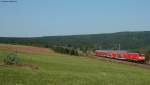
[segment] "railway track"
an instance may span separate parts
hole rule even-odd
[[[129,65],[141,67],[150,69],[150,64],[141,63],[128,61],[127,60],[115,59],[103,57],[97,57],[97,59],[105,61],[112,62],[120,64],[128,64]]]

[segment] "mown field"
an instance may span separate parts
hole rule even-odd
[[[27,52],[18,52],[18,56],[20,59],[20,63],[23,65],[15,65],[11,66],[9,65],[3,65],[3,58],[8,55],[11,51],[10,49],[0,49],[0,85],[149,85],[150,83],[150,69],[143,68],[135,66],[123,64],[120,64],[112,62],[102,61],[100,60],[83,57],[65,55],[55,54],[49,55],[51,54],[46,54]]]

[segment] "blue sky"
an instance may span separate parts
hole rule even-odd
[[[63,35],[67,35],[84,34],[103,33],[107,33],[125,31],[150,31],[150,0],[17,0],[17,3],[4,3],[0,2],[0,36],[22,37],[29,37],[44,36]]]

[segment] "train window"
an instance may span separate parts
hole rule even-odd
[[[141,56],[146,56],[143,54],[138,54]]]

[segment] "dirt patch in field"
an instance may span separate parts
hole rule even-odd
[[[15,65],[19,67],[23,67],[26,68],[24,67],[31,68],[33,70],[38,70],[39,68],[39,66],[32,64],[18,64],[20,65]]]
[[[0,44],[0,49],[9,50],[23,53],[29,53],[42,54],[47,54],[51,55],[58,54],[52,50],[47,48],[35,47],[31,46],[17,45],[4,44]]]
[[[25,68],[29,68],[33,70],[39,70],[40,69],[38,65],[32,64],[23,64],[11,65],[7,65],[3,63],[0,63],[0,67],[14,67]]]

